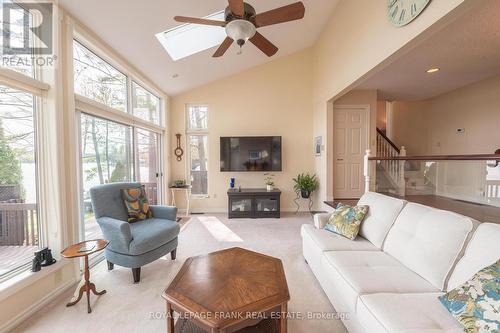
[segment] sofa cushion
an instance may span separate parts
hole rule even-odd
[[[468,244],[464,255],[457,264],[450,277],[447,290],[453,289],[464,283],[480,270],[494,263],[500,256],[500,224],[484,223],[479,225]]]
[[[372,192],[368,192],[362,196],[357,205],[365,205],[369,206],[368,212],[361,226],[359,235],[365,238],[379,248],[382,248],[384,240],[393,224],[405,205],[406,201]]]
[[[378,294],[362,295],[357,303],[356,312],[356,316],[365,328],[367,332],[379,333],[383,332],[420,333],[464,333],[463,329],[459,323],[449,314],[439,301],[438,298],[443,293],[424,293],[402,294],[380,293]]]
[[[360,295],[376,293],[411,293],[434,292],[438,291],[435,287],[412,271],[384,252],[342,251],[324,252],[321,264],[325,272],[329,277],[331,282],[342,296],[351,311],[355,310],[356,301]]]
[[[301,226],[301,234],[302,238],[308,238],[315,242],[315,244],[321,252],[328,251],[380,251],[379,249],[367,240],[361,237],[358,237],[352,241],[346,238],[322,229],[318,229],[311,225],[307,224]]]
[[[443,295],[439,299],[446,309],[460,322],[467,332],[489,332],[496,333],[500,332],[500,293],[499,289],[500,283],[500,259],[496,263],[484,268],[463,284]]]
[[[153,250],[171,241],[177,237],[180,231],[180,227],[178,223],[168,220],[154,218],[145,220],[130,224],[131,233],[133,238],[130,244],[129,251],[131,255],[140,255]]]
[[[323,229],[326,224],[327,224],[329,219],[332,214],[333,213],[316,213],[318,214],[314,214],[313,220],[314,222],[314,226],[318,229]]]
[[[327,223],[324,228],[326,230],[345,237],[350,240],[355,240],[359,232],[360,226],[368,211],[369,207],[367,206],[357,206],[353,207],[342,204],[339,204]]]
[[[349,240],[343,237],[322,229],[318,229],[311,225],[306,224],[301,226],[301,233],[303,245],[303,255],[308,262],[310,267],[315,271],[320,268],[320,263],[323,252],[328,251],[381,251],[367,240],[361,237],[357,237],[354,241]]]
[[[476,222],[469,218],[458,214],[413,203],[408,203],[400,214],[389,233],[384,245],[384,251],[391,255],[407,267],[427,280],[440,290],[444,290],[447,277],[464,247],[469,235],[474,228]]]

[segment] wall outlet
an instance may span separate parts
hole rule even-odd
[[[465,134],[466,130],[465,128],[458,128],[456,131],[457,134]]]

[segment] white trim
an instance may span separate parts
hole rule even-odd
[[[209,214],[225,214],[227,218],[228,208],[224,208],[191,208],[190,217],[194,217],[201,216]],[[281,213],[295,213],[297,209],[295,205],[295,207],[289,207],[281,208]],[[299,213],[309,213],[308,207],[300,207]],[[187,208],[179,208],[178,211],[180,213],[185,213]],[[266,220],[268,218],[257,218],[256,220],[262,219]],[[281,218],[286,217],[282,215]],[[236,217],[235,220],[239,220]],[[301,205],[304,206],[306,205]]]
[[[47,91],[50,89],[50,85],[41,81],[35,79],[22,74],[10,69],[0,67],[0,84],[6,85],[12,88],[22,90],[34,94],[38,96],[42,95],[42,91]]]
[[[40,271],[35,273],[28,269],[0,283],[0,302],[13,295],[19,291],[27,287],[33,283],[59,270],[63,270],[68,264],[72,263],[63,259],[50,266],[45,267]]]
[[[160,134],[164,133],[165,129],[150,122],[143,120],[125,112],[114,109],[84,96],[75,93],[75,109],[88,114],[120,123],[121,124],[137,127],[152,131]]]
[[[74,286],[78,281],[71,279],[65,283],[61,285],[46,295],[41,299],[27,308],[21,313],[0,327],[0,333],[7,332],[11,331],[34,315],[35,313],[39,311],[45,306],[60,295]]]

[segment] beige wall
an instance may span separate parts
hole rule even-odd
[[[451,92],[425,101],[413,102],[394,102],[393,109],[392,139],[396,144],[406,146],[409,155],[464,154],[492,153],[500,147],[500,135],[497,127],[500,122],[500,75],[456,90]],[[456,134],[458,128],[465,128],[465,134]]]
[[[356,83],[410,50],[416,44],[446,24],[466,10],[468,6],[477,5],[482,0],[460,0],[432,1],[419,18],[405,27],[395,28],[388,22],[386,13],[387,1],[383,0],[350,0],[340,2],[314,48],[313,60],[314,68],[314,115],[314,136],[320,136],[326,137],[328,133],[328,112],[332,110],[330,101],[342,93],[354,88]],[[330,182],[327,157],[323,155],[315,161],[315,169],[322,185],[316,201],[320,202],[328,198],[328,187],[324,185]],[[327,140],[327,151],[330,144]]]
[[[420,101],[418,102],[405,103],[403,102],[393,102],[392,107],[391,120],[389,124],[390,128],[389,133],[390,133],[389,137],[398,147],[405,146],[408,155],[426,155],[428,148],[429,135],[430,135],[428,126],[429,122],[427,111],[430,105],[425,101]]]
[[[170,131],[172,139],[176,133],[183,133],[183,147],[185,147],[185,104],[196,103],[207,104],[209,109],[209,199],[194,199],[192,203],[194,211],[204,212],[225,211],[227,207],[227,192],[230,177],[234,177],[242,187],[265,188],[263,173],[221,173],[219,169],[220,145],[219,141],[221,136],[247,136],[258,135],[283,136],[283,172],[276,172],[276,186],[282,190],[282,210],[294,209],[293,199],[292,178],[303,172],[314,172],[313,136],[312,127],[312,53],[309,49],[284,58],[277,59],[271,62],[183,94],[171,98],[171,116]],[[186,179],[186,157],[181,163],[171,158],[172,169],[171,174],[172,179]]]
[[[386,130],[387,120],[387,115],[386,104],[387,102],[383,100],[379,100],[378,102],[377,100],[377,127],[381,130]]]

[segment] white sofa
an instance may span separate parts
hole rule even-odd
[[[315,214],[315,225],[303,225],[301,231],[303,243],[303,255],[337,312],[347,314],[340,316],[350,333],[362,332],[447,333],[463,332],[462,327],[447,311],[438,300],[439,296],[465,282],[481,269],[494,263],[500,256],[500,225],[488,223],[482,224],[468,217],[374,193],[366,193],[358,204],[369,205],[369,211],[362,224],[358,238],[352,241],[322,229],[331,214]]]

